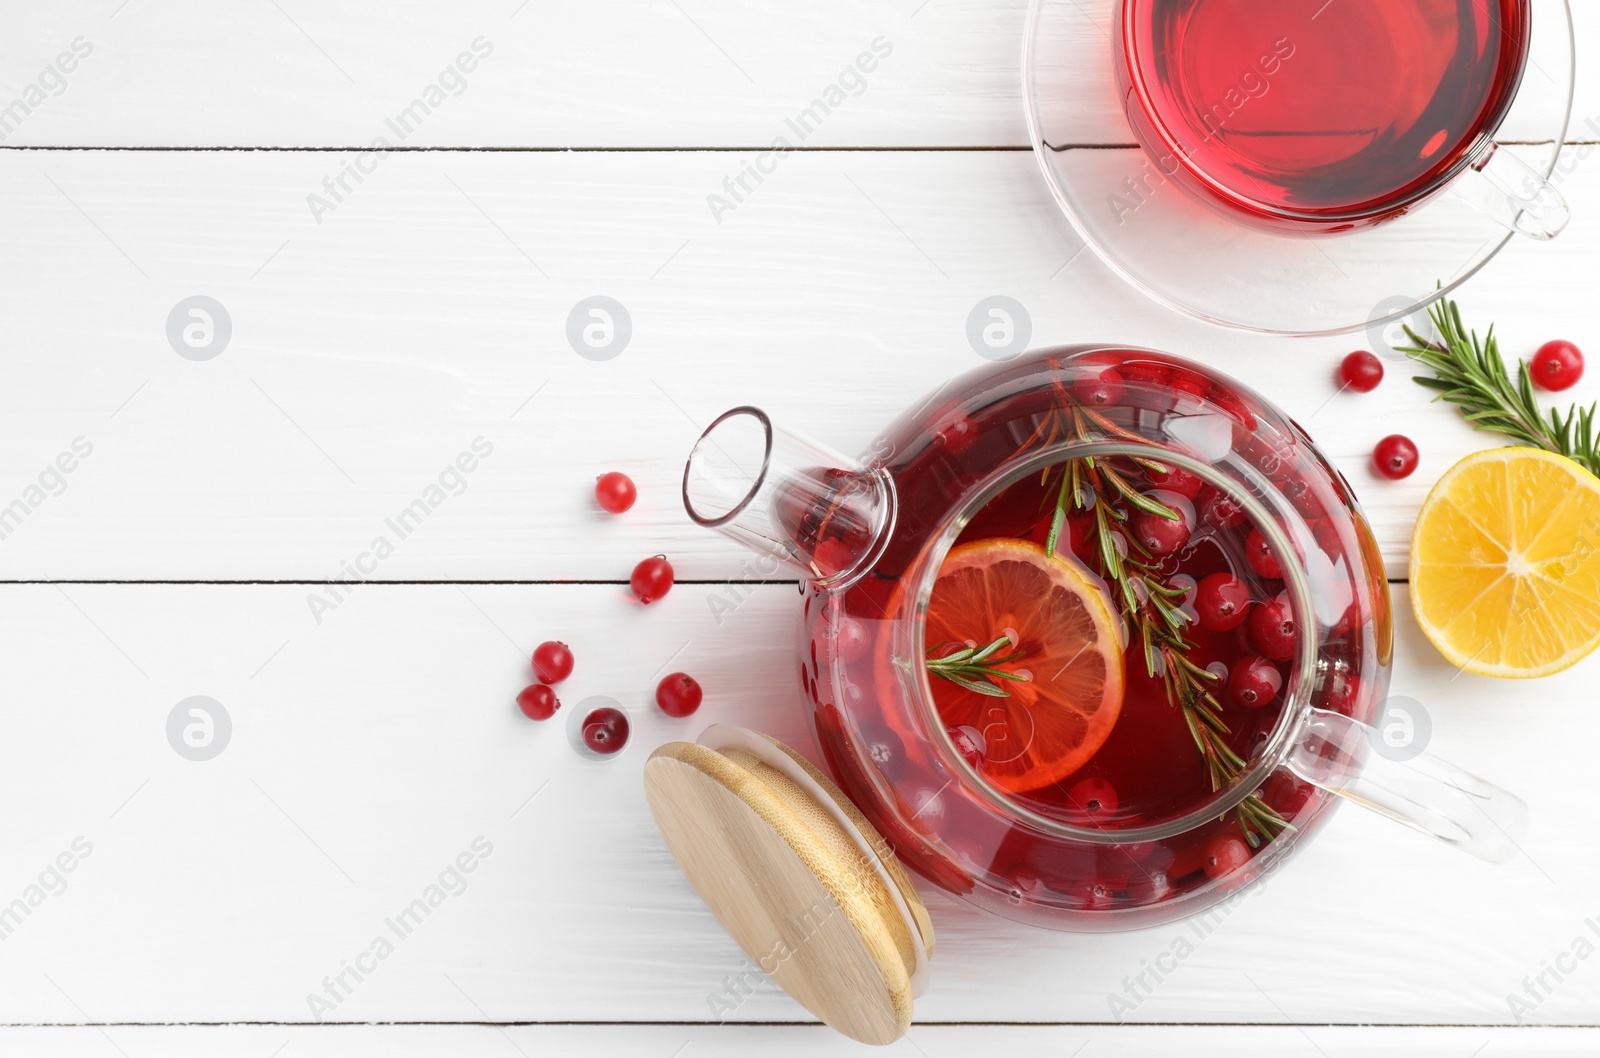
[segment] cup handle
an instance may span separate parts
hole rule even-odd
[[[1570,210],[1563,196],[1544,176],[1492,141],[1486,154],[1463,171],[1452,186],[1456,193],[1472,206],[1515,233],[1540,241],[1549,240],[1561,232],[1570,220]]]
[[[1509,861],[1519,850],[1528,826],[1528,807],[1522,799],[1425,751],[1397,750],[1385,744],[1380,730],[1332,711],[1314,709],[1285,765],[1303,780],[1485,860],[1498,863]]]

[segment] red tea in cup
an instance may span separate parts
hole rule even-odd
[[[1133,129],[1167,175],[1236,217],[1259,226],[1302,231],[1341,231],[1386,220],[1427,198],[1494,151],[1491,137],[1509,109],[1527,60],[1530,0],[1122,0],[1117,21],[1116,60],[1119,85]]]

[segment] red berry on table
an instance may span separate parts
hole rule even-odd
[[[1244,622],[1249,613],[1250,601],[1248,588],[1244,581],[1230,573],[1221,572],[1208,575],[1199,582],[1195,599],[1195,607],[1199,624],[1206,630],[1219,633],[1231,631]]]
[[[1384,368],[1379,358],[1369,351],[1362,350],[1349,353],[1340,364],[1339,377],[1344,387],[1363,393],[1370,392],[1380,384],[1384,376]]]
[[[674,582],[674,573],[671,565],[664,556],[658,555],[640,561],[633,570],[630,579],[631,590],[641,603],[649,604],[667,594]]]
[[[1584,366],[1583,355],[1576,345],[1566,340],[1552,340],[1541,346],[1536,352],[1530,363],[1530,374],[1534,383],[1546,391],[1562,391],[1576,383],[1582,377]]]
[[[582,725],[582,736],[585,746],[595,753],[605,755],[614,754],[623,748],[628,738],[630,726],[626,714],[617,708],[605,707],[593,710],[585,718]]]
[[[517,696],[517,703],[523,714],[533,720],[547,720],[560,708],[560,703],[552,689],[542,684],[534,684],[523,689]]]
[[[679,718],[689,716],[697,710],[702,700],[702,690],[697,681],[686,673],[678,672],[667,675],[660,681],[655,693],[656,702],[663,712],[669,716]]]
[[[597,478],[595,488],[595,495],[598,505],[608,513],[619,514],[627,511],[635,504],[637,492],[634,482],[626,475],[619,472],[609,472]]]
[[[1407,477],[1416,470],[1419,460],[1419,454],[1416,445],[1404,435],[1394,434],[1381,439],[1374,448],[1373,461],[1377,473],[1386,478],[1393,480],[1399,480]]]
[[[1282,677],[1277,667],[1266,658],[1246,656],[1235,661],[1230,670],[1227,687],[1230,698],[1239,705],[1249,708],[1261,708],[1275,700],[1282,686]]]
[[[1239,838],[1230,836],[1220,836],[1212,839],[1207,845],[1202,862],[1204,871],[1208,877],[1215,879],[1231,874],[1244,866],[1250,858],[1250,850],[1244,841]]]
[[[1261,577],[1272,579],[1282,579],[1283,573],[1279,561],[1270,544],[1259,531],[1253,529],[1247,538],[1245,546],[1246,561],[1254,572]]]
[[[1281,593],[1274,598],[1258,604],[1253,607],[1248,618],[1248,632],[1251,643],[1260,654],[1275,661],[1288,661],[1294,656],[1297,637],[1297,629],[1292,607],[1287,593]]]
[[[532,667],[538,679],[545,684],[556,684],[567,678],[573,672],[574,660],[572,653],[565,643],[557,641],[547,641],[536,647],[532,654]]]
[[[1159,558],[1175,553],[1189,540],[1191,528],[1188,516],[1181,510],[1174,511],[1178,516],[1175,520],[1141,509],[1134,511],[1130,519],[1130,526],[1133,537],[1151,556]]]
[[[1070,805],[1097,819],[1106,819],[1115,814],[1118,804],[1118,797],[1115,787],[1106,779],[1099,777],[1088,777],[1074,784],[1068,791],[1068,800]]]

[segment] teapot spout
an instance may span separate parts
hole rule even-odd
[[[690,518],[828,589],[846,586],[871,568],[883,551],[894,527],[896,504],[893,480],[882,467],[869,467],[817,443],[774,426],[769,416],[759,408],[741,405],[722,414],[704,431],[687,459],[682,486],[683,505]]]

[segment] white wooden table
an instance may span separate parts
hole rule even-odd
[[[698,423],[744,400],[850,451],[934,381],[977,364],[964,323],[979,298],[1005,293],[1028,307],[1037,344],[1110,338],[1190,353],[1266,391],[1322,439],[1361,493],[1389,563],[1401,627],[1394,689],[1426,704],[1438,752],[1522,792],[1536,813],[1524,857],[1491,868],[1349,810],[1117,1025],[1107,1000],[1187,927],[1111,936],[1056,935],[1009,926],[927,891],[942,943],[904,1054],[1591,1054],[1600,1049],[1600,958],[1569,957],[1577,937],[1600,945],[1600,859],[1595,826],[1599,659],[1530,686],[1456,675],[1412,625],[1403,581],[1409,525],[1428,484],[1458,456],[1496,442],[1473,434],[1396,371],[1375,395],[1330,397],[1332,366],[1359,338],[1289,342],[1229,334],[1155,309],[1099,265],[1055,212],[1026,147],[1017,88],[1022,0],[747,5],[723,0],[316,4],[304,0],[104,0],[12,6],[0,60],[0,97],[38,100],[2,122],[0,509],[22,500],[0,540],[0,905],[35,899],[0,938],[0,1053],[64,1055],[549,1054],[828,1054],[852,1051],[769,983],[717,1026],[706,1003],[742,959],[679,875],[648,821],[638,775],[650,747],[719,720],[757,725],[814,752],[787,663],[793,584],[765,584],[720,621],[711,605],[741,573],[742,555],[681,516],[675,484]],[[1462,293],[1475,321],[1496,321],[1512,355],[1562,335],[1600,355],[1600,167],[1575,140],[1563,184],[1577,219],[1554,245],[1514,244]],[[558,723],[531,725],[512,706],[533,643],[558,636],[579,654],[565,700],[608,694],[632,709],[633,742],[605,765],[579,759]],[[707,199],[880,37],[893,50],[834,113],[733,210],[715,217]],[[586,360],[565,339],[569,312],[593,294],[625,305],[633,335],[615,359]],[[196,294],[223,305],[232,335],[211,360],[180,357],[167,337],[169,313]],[[220,755],[194,762],[168,743],[168,715],[189,696],[209,697],[232,731]],[[479,838],[473,873],[381,962],[362,953]],[[1406,484],[1379,483],[1365,466],[1374,439],[1398,427],[1420,442],[1422,470]],[[667,663],[697,674],[709,696],[693,721],[668,721],[647,700]],[[648,611],[623,599],[634,561],[667,552],[681,582]],[[610,468],[633,474],[643,497],[625,519],[593,511],[589,484]],[[350,964],[377,966],[318,1020],[309,998]],[[1550,964],[1570,968],[1522,1021],[1507,1001]],[[404,540],[385,523],[442,481],[440,503]],[[1600,83],[1586,67],[1573,136],[1593,138]],[[1579,0],[1580,46],[1600,47],[1600,10]],[[493,451],[457,478],[446,471],[474,442]],[[439,105],[403,116],[431,84]],[[357,154],[382,135],[404,152]],[[71,73],[40,76],[65,50]],[[362,558],[386,534],[393,554]]]

